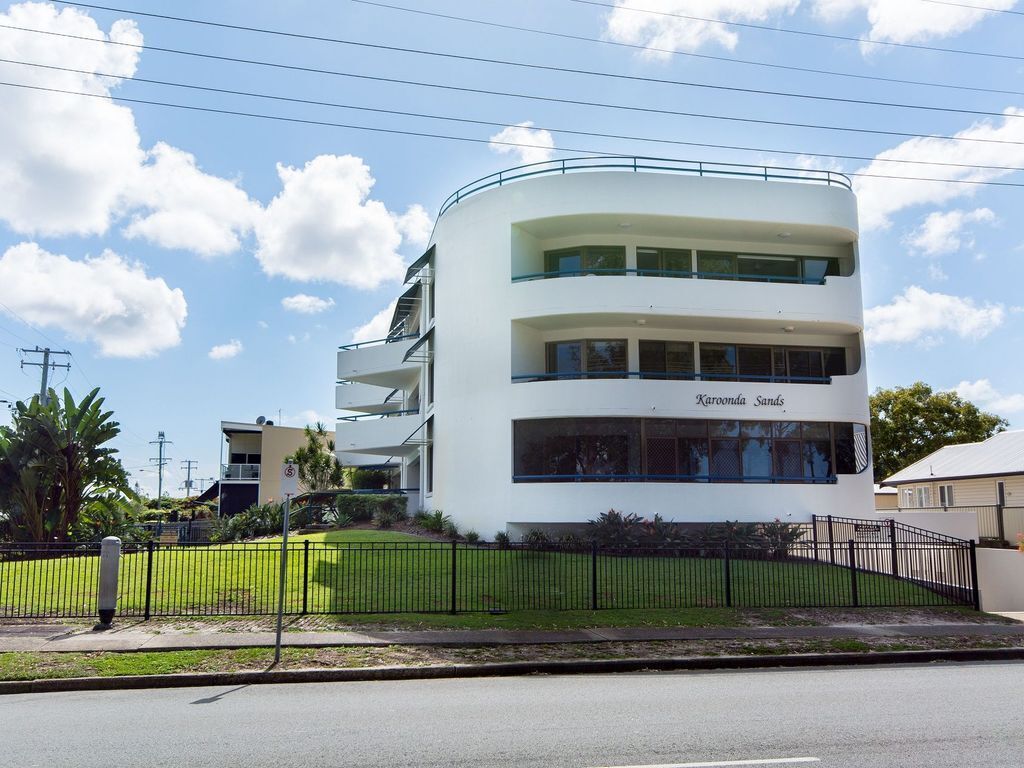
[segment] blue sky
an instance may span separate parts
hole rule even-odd
[[[1,82],[91,93],[98,98],[0,85],[0,399],[25,398],[38,388],[38,367],[20,368],[18,347],[51,346],[73,352],[71,372],[53,379],[79,396],[99,385],[124,428],[117,445],[143,488],[155,491],[155,473],[146,468],[158,429],[174,442],[165,487],[178,494],[181,460],[198,459],[200,478],[217,475],[219,420],[251,420],[260,415],[291,426],[334,418],[335,347],[377,333],[406,264],[420,254],[439,204],[452,190],[480,176],[530,160],[575,156],[575,150],[854,171],[861,212],[861,249],[872,388],[925,381],[938,388],[953,388],[1020,425],[1024,411],[1022,372],[1024,240],[1017,223],[1024,161],[1024,60],[1018,57],[1024,17],[1013,0],[682,0],[393,1],[396,6],[507,25],[490,26],[345,0],[204,3],[135,1],[113,11],[44,3],[5,4],[0,19],[0,58],[70,68],[76,73],[0,62]],[[449,86],[691,113],[988,141],[957,141],[767,125],[464,92],[213,59],[210,55]],[[538,70],[185,23],[139,13],[177,16],[382,45],[626,75],[648,81]],[[109,100],[111,96],[476,139],[452,141],[216,114]],[[130,77],[379,109],[426,113],[497,123],[476,125],[264,99],[131,81]],[[660,83],[651,79],[939,108],[896,108]],[[750,151],[644,142],[640,138],[749,147]],[[757,29],[748,25],[826,33],[846,40]],[[565,134],[556,129],[628,136],[614,139]],[[869,78],[916,81],[963,88],[902,84]],[[946,182],[883,179],[879,175],[942,179]],[[820,69],[861,77],[795,71],[781,67]],[[505,140],[530,146],[487,144],[504,129]],[[1007,186],[950,183],[953,179],[998,182]],[[1005,54],[981,56],[926,48]],[[682,16],[739,22],[732,26]],[[155,48],[207,54],[189,57]]]

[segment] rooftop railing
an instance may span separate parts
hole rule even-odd
[[[835,186],[852,191],[852,183],[846,175],[826,170],[811,170],[789,167],[758,166],[730,163],[709,163],[656,157],[607,155],[571,158],[528,164],[508,169],[477,179],[452,193],[440,207],[438,218],[454,205],[477,193],[493,187],[536,176],[591,171],[661,172],[700,176],[749,178],[767,181],[801,182]]]

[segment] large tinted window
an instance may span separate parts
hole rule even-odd
[[[863,472],[868,465],[867,431],[865,425],[821,422],[800,422],[611,418],[570,418],[517,421],[514,425],[514,477],[519,482],[589,480],[736,482],[811,483],[834,482],[836,475]]]
[[[640,372],[643,378],[691,378],[694,371],[694,355],[692,342],[663,341],[654,341],[640,340],[639,345],[639,352]]]
[[[545,252],[545,273],[557,273],[550,276],[589,274],[625,274],[625,246],[583,246],[576,248]]]
[[[736,348],[732,345],[700,343],[700,361],[702,377],[717,380],[725,380],[734,379],[736,372]]]
[[[761,279],[769,281],[776,280],[784,282],[796,282],[800,276],[800,261],[794,257],[753,256],[740,255],[737,262],[737,269],[741,279]]]
[[[637,248],[637,266],[639,275],[670,277],[691,277],[691,251],[685,250],[642,248]]]

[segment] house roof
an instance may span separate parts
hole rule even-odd
[[[893,495],[898,493],[897,489],[892,487],[885,487],[881,485],[876,483],[874,486],[874,493],[877,495]]]
[[[881,485],[891,486],[913,482],[1024,474],[1024,430],[1012,430],[998,433],[984,441],[944,447],[885,479]]]

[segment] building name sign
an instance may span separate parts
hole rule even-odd
[[[729,396],[713,395],[699,393],[695,396],[697,406],[710,407],[727,405],[738,406],[748,406],[748,400],[743,394]],[[773,397],[758,395],[749,404],[754,407],[784,407],[785,401],[782,395],[777,395]]]

